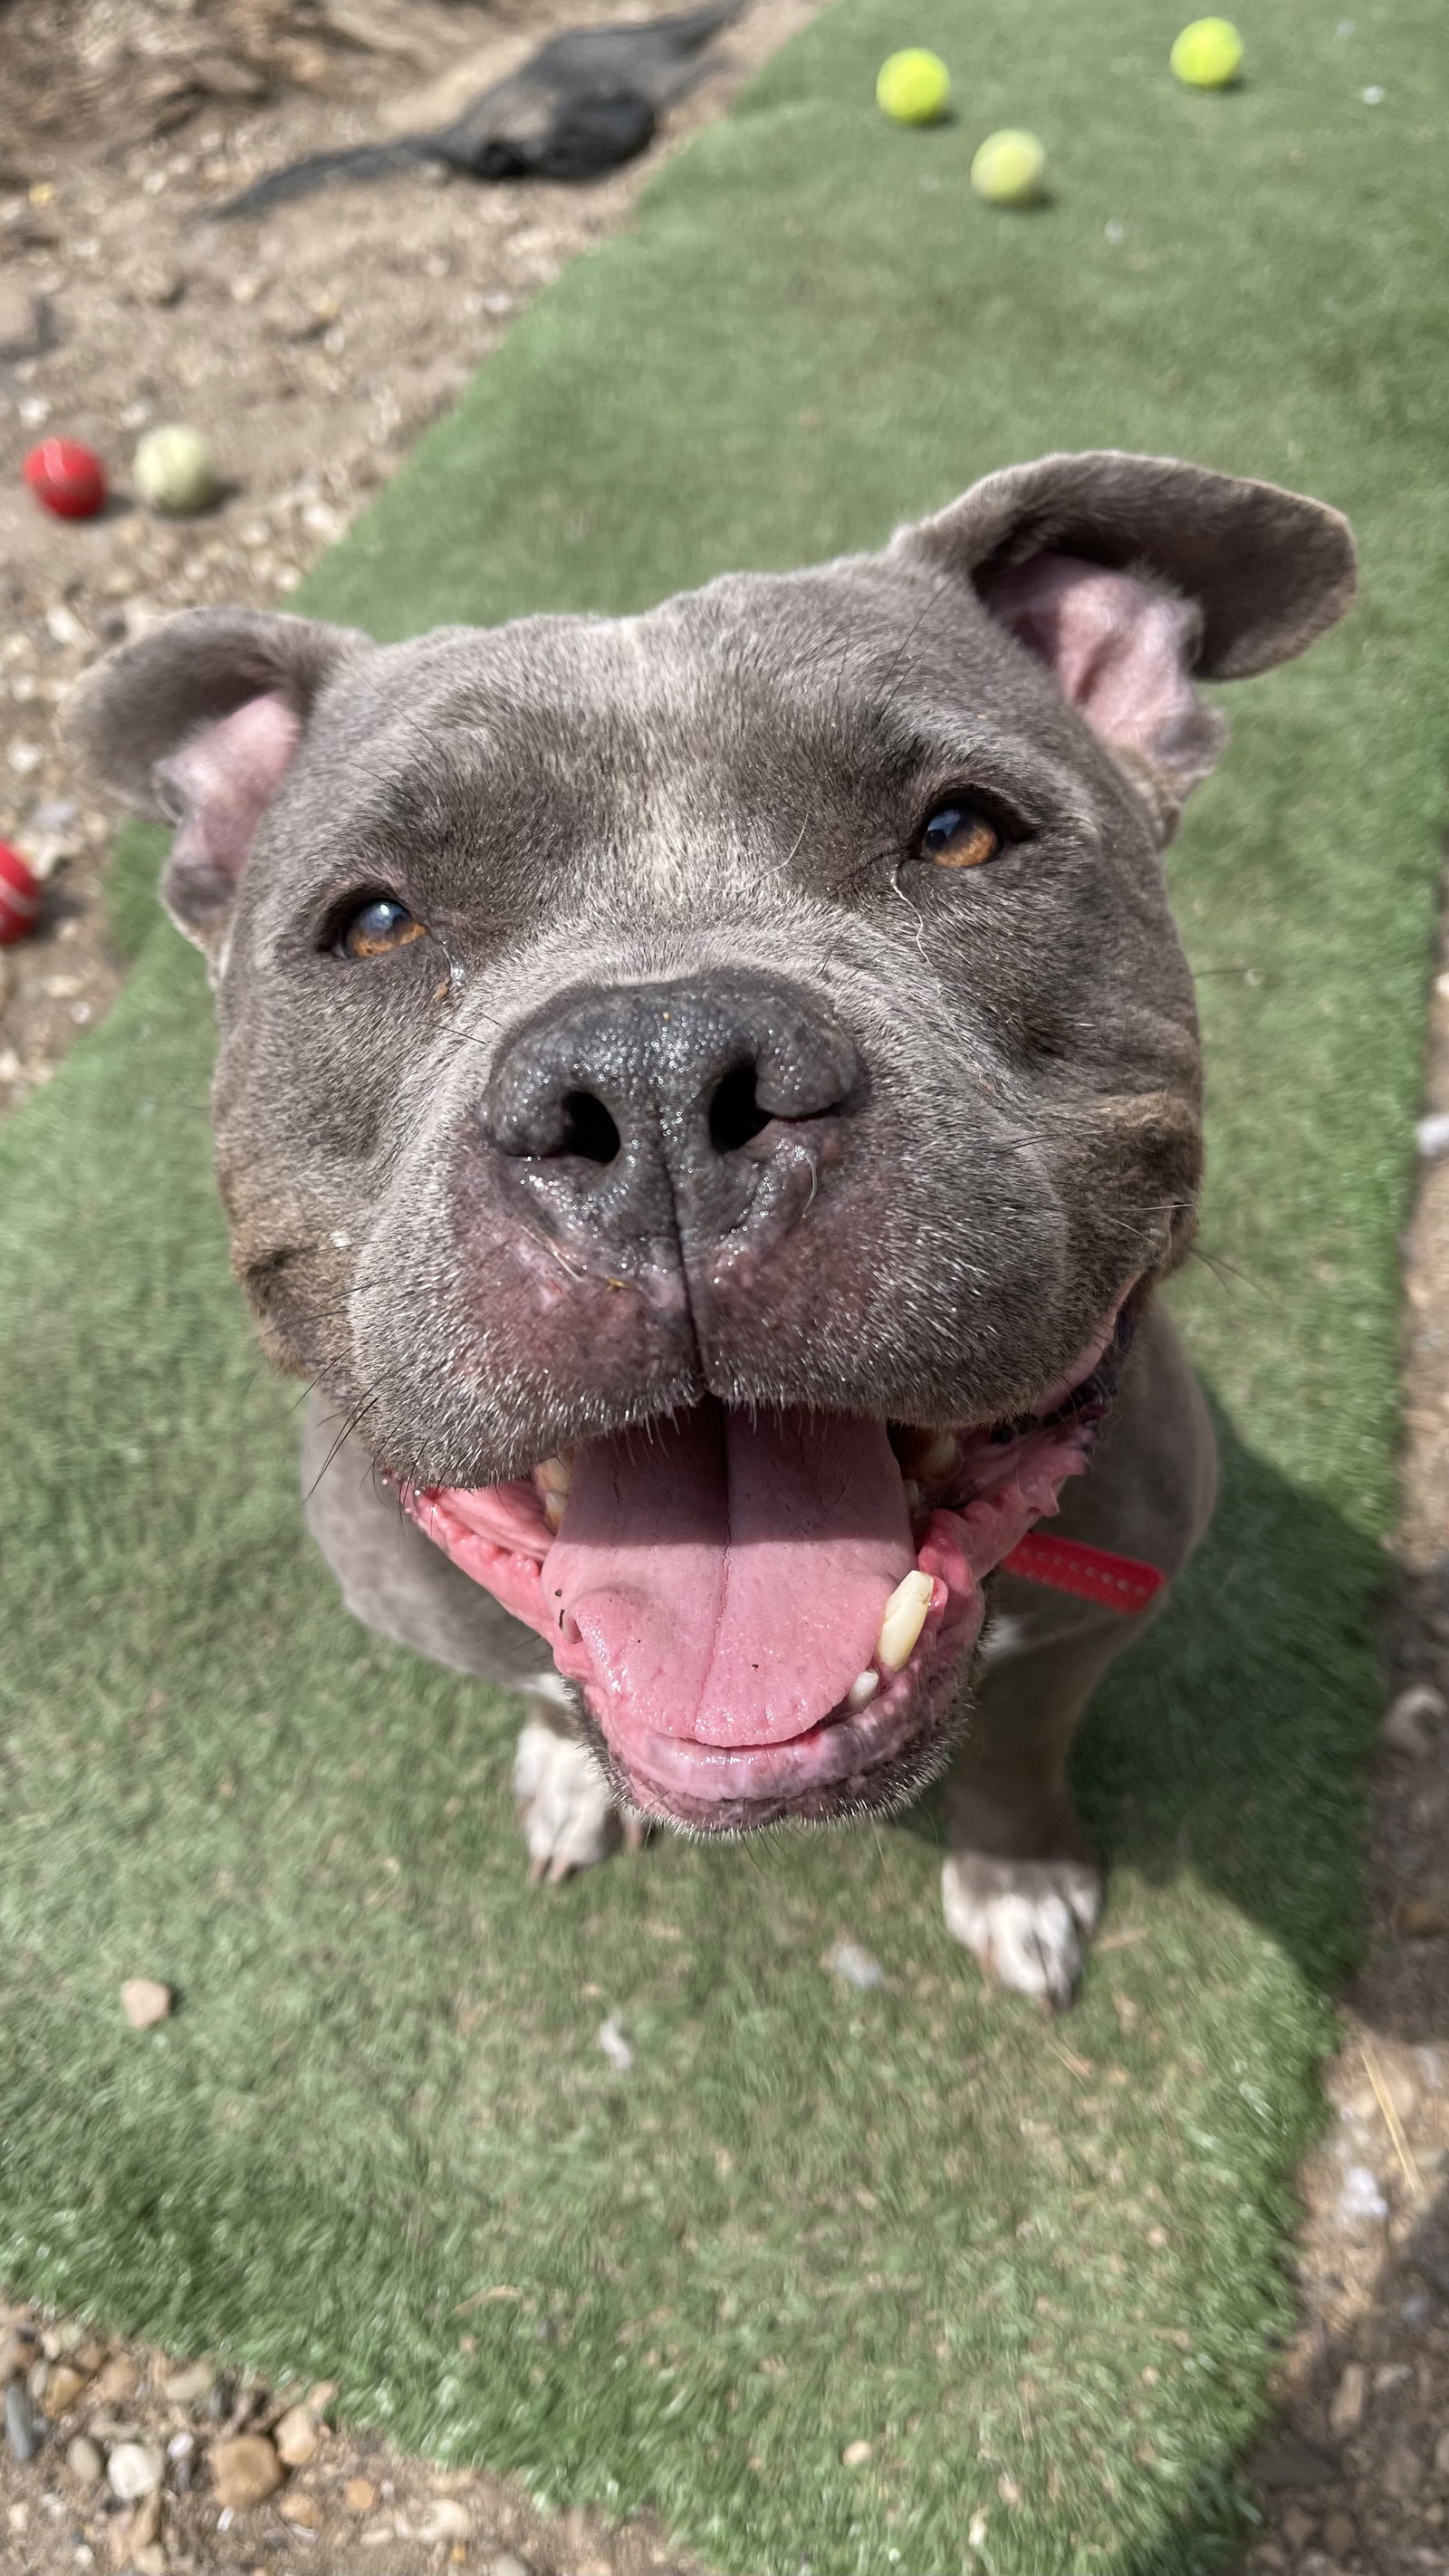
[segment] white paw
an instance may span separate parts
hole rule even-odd
[[[1092,1864],[1078,1859],[1006,1860],[968,1853],[950,1856],[942,1869],[943,1909],[948,1930],[975,1954],[985,1974],[1018,1991],[1041,1998],[1054,2010],[1069,2006],[1081,1974],[1085,1940],[1096,1923],[1102,1896],[1101,1875]]]
[[[614,1805],[596,1760],[585,1745],[532,1718],[521,1729],[515,1754],[513,1789],[530,1856],[530,1877],[555,1883],[606,1858],[620,1838]]]

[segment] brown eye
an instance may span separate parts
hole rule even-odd
[[[392,898],[378,897],[363,903],[343,923],[338,940],[339,953],[351,959],[364,960],[375,958],[402,947],[426,935],[426,926],[415,918],[403,904]]]
[[[919,835],[918,855],[936,865],[956,869],[976,867],[998,856],[1004,845],[1002,832],[978,809],[965,804],[945,803],[931,814]]]

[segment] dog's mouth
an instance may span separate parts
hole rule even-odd
[[[1136,1301],[1119,1299],[1084,1353],[1032,1410],[1010,1422],[944,1431],[795,1409],[743,1409],[707,1399],[686,1412],[583,1443],[507,1483],[469,1489],[400,1487],[404,1507],[451,1560],[547,1640],[559,1672],[576,1686],[587,1725],[620,1799],[643,1815],[693,1830],[736,1833],[789,1816],[818,1820],[899,1806],[940,1770],[949,1751],[959,1672],[985,1617],[984,1581],[1085,1465],[1112,1392]]]

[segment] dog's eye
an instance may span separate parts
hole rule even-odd
[[[984,813],[968,804],[948,802],[934,810],[922,828],[917,843],[919,856],[935,865],[955,869],[976,867],[998,856],[1004,845],[1004,835]]]
[[[372,897],[357,907],[342,923],[337,942],[340,953],[347,958],[358,960],[372,959],[402,947],[426,935],[426,926],[415,918],[401,902],[389,897]]]

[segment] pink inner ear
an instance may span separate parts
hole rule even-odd
[[[987,593],[990,610],[1033,654],[1054,670],[1065,695],[1106,740],[1164,759],[1194,736],[1200,710],[1187,669],[1198,629],[1198,611],[1192,605],[1161,594],[1129,576],[1065,555],[1044,553],[996,577]]]
[[[253,699],[194,738],[162,766],[160,774],[181,804],[181,818],[168,866],[167,893],[176,910],[195,922],[215,917],[230,904],[264,812],[277,791],[301,734],[301,720],[279,693],[269,693]]]

